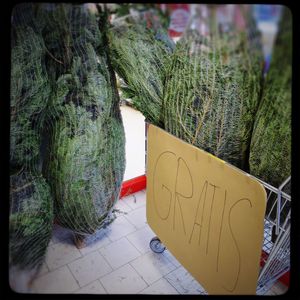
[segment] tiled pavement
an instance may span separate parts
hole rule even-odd
[[[71,293],[94,294],[204,294],[205,290],[201,286],[166,249],[162,254],[153,253],[149,247],[150,239],[156,235],[146,223],[146,194],[144,190],[123,198],[115,205],[120,211],[115,221],[105,229],[101,229],[90,243],[85,248],[77,249],[73,243],[71,233],[55,224],[52,239],[49,245],[45,262],[38,276],[33,283],[31,293]],[[282,294],[285,290],[283,285],[277,284],[269,291],[270,295]]]

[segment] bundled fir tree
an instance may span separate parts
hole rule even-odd
[[[209,7],[210,19],[206,24],[206,31],[202,27],[193,29],[193,22],[182,38],[177,44],[171,59],[171,64],[169,68],[164,91],[164,119],[165,129],[176,136],[238,167],[247,171],[248,152],[255,113],[258,107],[263,67],[263,59],[261,47],[259,43],[259,34],[253,23],[253,19],[244,14],[244,19],[247,24],[244,30],[239,30],[232,19],[226,24],[220,24],[216,14],[216,7]]]
[[[259,102],[263,72],[263,56],[259,33],[250,10],[245,7],[239,7],[243,21],[246,25],[241,28],[230,18],[225,25],[221,23],[215,13],[216,7],[209,6],[210,17],[204,22],[208,32],[202,32],[203,26],[196,27],[194,22],[190,22],[189,27],[175,47],[167,36],[150,29],[144,24],[140,22],[128,22],[124,24],[116,24],[110,31],[110,41],[113,64],[120,77],[124,79],[126,85],[122,90],[127,97],[131,98],[136,109],[142,112],[148,121],[164,129],[178,137],[217,156],[222,159],[248,172],[248,161],[250,140],[255,115]],[[195,19],[202,22],[196,14]]]
[[[59,224],[70,229],[76,234],[85,236],[93,233],[107,224],[110,218],[115,203],[118,199],[125,167],[125,141],[124,130],[119,107],[119,99],[116,87],[116,81],[110,63],[107,50],[106,29],[106,14],[101,14],[99,20],[83,5],[58,4],[50,6],[46,4],[40,16],[48,25],[42,30],[48,52],[48,61],[47,68],[52,85],[52,94],[47,110],[48,133],[50,137],[49,142],[47,163],[43,169],[50,183],[55,200],[54,213]]]
[[[118,75],[123,79],[125,84],[121,88],[123,97],[131,99],[134,107],[143,113],[147,120],[160,127],[164,127],[163,122],[162,108],[163,92],[166,70],[170,56],[174,47],[174,43],[168,36],[167,32],[161,27],[153,28],[147,27],[147,22],[130,16],[121,22],[115,21],[109,32],[109,38],[111,53],[111,57],[113,66]]]
[[[250,156],[250,173],[268,183],[276,187],[283,183],[284,180],[288,178],[291,173],[291,93],[292,71],[292,17],[288,8],[283,9],[278,32],[273,49],[272,57],[270,66],[264,85],[262,99],[257,114],[251,141]]]
[[[40,24],[36,24],[34,4],[19,4],[14,9],[12,13],[11,60],[11,89],[10,106],[11,110],[10,137],[10,204],[9,227],[9,249],[10,287],[19,292],[26,292],[28,288],[28,283],[38,271],[42,264],[51,235],[53,216],[53,206],[49,187],[41,172],[41,158],[40,154],[42,142],[42,132],[45,109],[50,93],[50,87],[45,67],[45,48],[40,31]]]

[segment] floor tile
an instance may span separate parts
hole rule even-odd
[[[131,207],[126,204],[123,200],[123,198],[121,199],[119,199],[115,205],[114,208],[118,210],[122,213],[126,213],[125,214],[131,211],[132,209]]]
[[[37,275],[37,277],[39,277],[49,272],[49,268],[47,266],[45,262],[44,262],[41,267]]]
[[[37,278],[34,282],[32,288],[32,293],[69,293],[73,292],[79,288],[79,287],[67,266],[62,267],[57,269],[44,275]]]
[[[112,271],[112,269],[97,250],[94,252],[90,253],[79,259],[73,262],[68,265],[72,273],[80,286],[82,287],[104,275]]]
[[[34,282],[32,291],[44,293],[71,293],[94,294],[179,294],[204,294],[205,292],[201,286],[181,265],[167,248],[162,254],[153,253],[148,245],[155,234],[146,223],[146,191],[143,190],[130,197],[125,197],[117,203],[115,207],[128,214],[117,214],[117,218],[105,229],[100,229],[96,234],[91,236],[86,240],[87,244],[83,249],[77,249],[72,239],[72,233],[55,224],[52,238],[49,244],[45,262],[42,267],[39,276]],[[276,286],[269,294],[276,294],[280,288]]]
[[[114,241],[123,237],[132,232],[136,231],[136,227],[129,222],[124,216],[118,216],[106,229],[106,234],[111,241]]]
[[[128,205],[131,209],[134,209],[142,207],[146,205],[146,195],[144,192],[140,191],[125,197],[123,197],[121,201],[125,201],[123,202]]]
[[[138,229],[146,226],[147,225],[146,214],[146,207],[144,206],[139,208],[138,208],[129,212],[129,213],[125,215],[125,218],[137,228],[139,228]]]
[[[149,285],[153,283],[176,268],[167,258],[160,254],[154,253],[151,251],[152,252],[148,252],[136,259],[130,263],[134,268],[142,277]]]
[[[103,287],[99,280],[97,280],[81,288],[74,293],[78,294],[107,294],[107,293]]]
[[[95,235],[90,239],[86,239],[86,246],[78,250],[80,251],[82,255],[85,255],[94,251],[111,243],[110,239],[106,236],[105,231],[107,231],[102,229],[95,233]]]
[[[116,269],[123,265],[140,256],[140,252],[125,238],[122,238],[104,247],[99,250],[102,255],[113,268],[114,269]]]
[[[9,276],[8,280],[9,286],[12,290],[13,291],[17,293],[30,293],[31,287],[31,281],[35,279],[36,277],[37,268],[29,269],[21,269],[17,266],[10,266],[9,269]]]
[[[136,208],[136,206],[131,207],[133,206],[130,204],[134,203],[135,199],[133,196],[133,194],[128,194],[130,195],[126,195],[121,198],[120,197],[120,202],[121,202],[128,206],[131,210]]]
[[[277,294],[275,293],[270,289],[271,290],[269,290],[265,293],[262,295],[272,295],[272,296]]]
[[[146,191],[145,189],[140,191],[139,191],[133,194],[134,198],[136,199],[136,203],[138,203],[143,202],[145,206],[146,204]]]
[[[136,294],[147,287],[147,285],[133,268],[128,263],[118,269],[103,277],[99,279],[106,291],[110,294]]]
[[[174,257],[168,249],[167,249],[161,254],[163,255],[169,259],[176,267],[178,267],[182,266],[180,262]]]
[[[271,288],[272,292],[276,295],[281,295],[285,293],[288,289],[288,287],[283,284],[279,281],[277,281]]]
[[[80,252],[75,246],[71,240],[67,239],[62,244],[62,242],[51,245],[49,245],[47,250],[46,261],[47,265],[49,268],[49,270],[53,270],[69,263],[82,256]]]
[[[149,244],[151,240],[155,235],[154,233],[149,226],[146,226],[126,236],[127,239],[143,254],[149,251],[151,251]]]
[[[181,266],[164,277],[180,294],[203,294],[206,292],[205,291],[201,285]]]
[[[140,294],[179,294],[178,292],[166,279],[162,278],[160,279],[151,285],[147,288],[140,292]]]
[[[57,224],[54,224],[53,227],[52,233],[52,237],[51,242],[54,244],[62,241],[68,239],[73,239],[73,236],[72,231]]]

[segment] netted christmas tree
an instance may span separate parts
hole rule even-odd
[[[146,120],[158,126],[163,127],[162,101],[166,70],[170,56],[174,48],[174,44],[163,27],[156,21],[154,26],[151,25],[151,17],[146,20],[140,17],[135,18],[129,15],[127,18],[123,18],[119,21],[116,19],[109,31],[109,39],[113,66],[118,75],[123,79],[125,84],[121,88],[122,96],[126,98],[130,98],[134,107],[143,113],[146,118]]]
[[[160,4],[156,3],[120,3],[118,4],[107,4],[111,7],[110,11],[114,14],[117,19],[122,19],[122,18],[126,19],[129,15],[137,17],[141,19],[147,20],[152,23],[154,22],[161,27],[167,30],[170,23],[170,15],[168,10],[164,9],[164,10],[160,8]]]
[[[51,235],[53,216],[53,205],[49,187],[41,172],[42,159],[40,155],[42,142],[42,132],[45,109],[50,93],[50,87],[45,67],[45,46],[40,32],[41,28],[35,21],[35,9],[33,4],[19,4],[12,10],[11,53],[11,87],[10,106],[11,110],[10,129],[10,204],[9,227],[9,250],[10,284],[13,289],[21,292],[27,289],[27,280],[22,280],[23,271],[31,273],[28,279],[36,274],[42,264]]]
[[[270,67],[265,80],[261,104],[258,110],[256,118],[251,142],[250,155],[250,173],[255,176],[272,185],[278,188],[291,174],[291,95],[292,73],[292,17],[288,8],[283,9],[278,32],[273,49]]]
[[[103,13],[98,17],[87,9],[85,5],[57,4],[49,5],[45,4],[39,15],[48,25],[42,30],[48,52],[47,70],[52,84],[52,92],[47,111],[47,124],[49,139],[47,162],[44,167],[44,173],[50,183],[55,201],[54,211],[57,222],[61,225],[70,229],[78,235],[88,235],[103,227],[109,222],[114,205],[118,199],[125,167],[125,141],[124,130],[119,105],[119,99],[114,75],[108,56],[106,34],[106,23],[107,15]]]
[[[165,129],[176,136],[242,169],[247,170],[248,152],[255,113],[258,107],[263,67],[263,59],[261,47],[259,40],[259,34],[251,17],[250,11],[246,11],[244,7],[240,7],[246,27],[240,29],[232,18],[221,23],[217,15],[217,7],[209,6],[207,11],[210,16],[197,27],[197,22],[192,21],[181,39],[176,45],[168,72],[164,94],[164,119]],[[200,19],[197,14],[195,20]]]

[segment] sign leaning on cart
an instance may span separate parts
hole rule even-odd
[[[148,130],[147,169],[147,203],[146,210],[148,224],[166,247],[206,290],[208,294],[255,294],[259,272],[264,230],[264,219],[266,208],[266,192],[263,186],[247,174],[212,155],[181,140],[161,129],[150,124]]]

